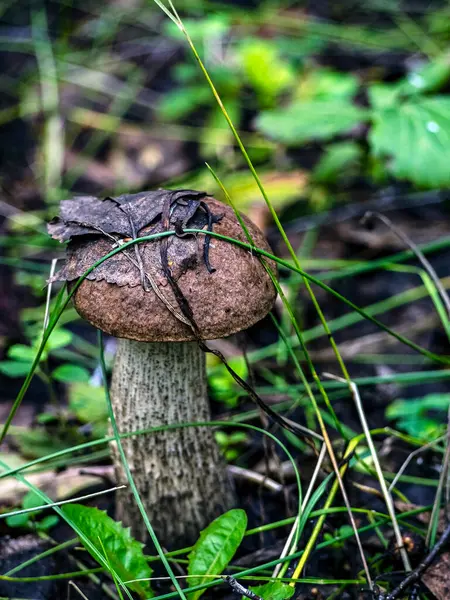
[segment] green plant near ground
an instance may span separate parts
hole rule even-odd
[[[311,141],[330,142],[337,136],[368,141],[371,160],[384,163],[386,173],[401,180],[406,179],[421,187],[428,188],[445,187],[450,185],[450,175],[447,167],[450,156],[450,101],[446,95],[435,95],[450,80],[450,62],[446,56],[432,62],[426,63],[396,84],[376,83],[369,84],[366,91],[370,102],[369,108],[356,104],[355,97],[360,88],[358,80],[353,76],[327,70],[316,70],[311,73],[309,86],[303,82],[298,91],[284,107],[262,112],[256,120],[256,126],[265,136],[289,146],[300,146]],[[316,167],[315,175],[319,181],[347,167],[360,157],[359,140],[340,147],[331,155],[329,150]],[[371,125],[368,134],[360,127],[365,124]]]
[[[349,464],[349,471],[356,470],[374,475],[374,459],[368,460],[367,435],[358,436],[336,420],[333,410],[334,399],[349,398],[347,383],[340,381],[322,382],[318,376],[315,384],[327,392],[321,398],[318,394],[317,410],[313,405],[309,397],[303,395],[306,387],[302,379],[302,367],[295,352],[300,344],[307,356],[306,344],[327,332],[324,324],[300,335],[296,335],[299,328],[289,303],[284,308],[286,318],[280,329],[284,337],[269,349],[263,348],[259,355],[273,360],[270,366],[258,364],[258,353],[252,353],[249,361],[267,383],[266,393],[285,393],[289,400],[276,408],[290,415],[289,411],[299,404],[303,406],[312,429],[317,429],[315,419],[323,419],[327,430],[333,430],[355,443],[348,446],[353,449],[359,446],[359,451]],[[391,515],[374,514],[370,509],[352,507],[352,511],[367,518],[368,524],[358,526],[356,530],[347,525],[339,526],[320,543],[316,543],[318,534],[322,531],[323,520],[346,512],[346,507],[336,505],[337,475],[332,474],[320,485],[312,485],[313,495],[303,508],[301,520],[287,519],[281,524],[273,522],[246,533],[254,535],[273,528],[289,525],[297,537],[309,519],[315,519],[314,533],[307,539],[293,537],[294,543],[288,544],[287,555],[265,564],[239,573],[244,583],[246,577],[261,582],[270,579],[267,584],[252,589],[266,600],[279,600],[290,597],[298,581],[317,583],[314,578],[297,577],[285,578],[279,572],[275,581],[271,569],[298,560],[306,562],[312,549],[336,548],[366,531],[383,532],[381,536],[389,535],[392,527],[396,524]],[[127,535],[126,531],[103,513],[95,509],[73,508],[60,509],[59,515],[71,525],[88,551],[117,584],[118,595],[122,598],[122,592],[130,597],[129,588],[147,597],[152,595],[146,582],[129,582],[128,577],[151,576],[151,571],[143,561],[142,548]],[[297,90],[293,84],[289,65],[285,71],[280,67],[280,90],[268,90],[265,86],[264,70],[249,74],[246,84],[256,93],[260,108],[266,108],[274,103],[274,97],[280,101],[298,93],[303,107],[308,97],[316,99],[311,104],[323,106],[331,87],[335,92],[333,105],[338,113],[341,109],[346,124],[343,129],[333,130],[333,126],[328,124],[323,139],[321,131],[322,122],[320,118],[311,116],[317,131],[304,141],[321,138],[326,143],[360,120],[352,121],[351,115],[354,108],[341,108],[351,104],[358,87],[358,81],[352,76],[346,77],[329,70],[321,69],[302,76],[303,88]],[[77,375],[77,362],[67,361],[60,382],[70,384],[70,409],[82,423],[99,425],[98,439],[78,444],[70,441],[62,448],[48,448],[33,461],[17,469],[9,470],[3,462],[0,477],[13,476],[20,481],[28,481],[20,473],[44,466],[47,460],[52,464],[64,464],[68,457],[76,460],[80,451],[88,451],[113,439],[120,442],[118,434],[113,438],[101,438],[105,432],[100,431],[106,420],[107,406],[105,402],[96,404],[103,389],[95,390],[83,381],[76,383]],[[359,141],[348,141],[327,144],[325,154],[315,171],[314,176],[319,184],[334,185],[337,175],[349,166],[357,170],[367,162]],[[429,295],[437,295],[432,283],[430,287],[420,286],[414,289],[407,299],[396,298],[359,312],[350,305],[351,311],[342,318],[327,324],[333,333],[365,318],[372,318],[406,302]],[[34,345],[34,351],[14,350],[9,360],[22,364],[22,375],[28,375],[19,397],[19,404],[27,388],[33,371],[39,371],[45,363],[41,360],[45,355],[45,347],[49,348],[55,332],[45,331],[43,343]],[[374,385],[380,382],[397,382],[401,385],[409,382],[446,381],[447,371],[440,369],[431,370],[427,373],[415,372],[413,363],[412,372],[365,378],[357,385]],[[233,407],[239,408],[241,393],[219,368],[211,366],[210,374],[211,388],[215,397]],[[392,99],[381,100],[381,95],[391,93],[391,87],[376,93],[373,85],[371,95],[381,94],[378,100],[371,99],[374,107],[379,102],[380,114],[393,118],[390,111],[399,112],[399,107],[407,107],[417,100],[408,92],[392,91]],[[419,450],[423,445],[423,432],[417,419],[414,430],[408,422],[399,420],[399,425],[405,429],[409,435],[386,429],[373,431],[373,435],[398,437]],[[218,584],[224,583],[213,576],[208,583],[206,575],[220,575],[221,569],[198,570],[196,565],[193,575],[199,579],[198,586],[191,586],[189,581],[187,590],[172,592],[158,596],[164,598],[187,594],[198,595],[199,591]],[[320,275],[313,283],[317,285],[323,280],[349,276],[355,272],[375,268],[369,263],[359,261],[358,263],[334,265],[331,271]],[[249,63],[256,57],[266,56],[265,66],[269,60],[281,60],[282,53],[273,50],[273,42],[263,42],[261,47],[259,41],[252,47],[242,50],[244,59]],[[414,359],[439,360],[447,364],[448,357],[437,356],[416,346],[415,350],[424,351],[422,356],[401,355],[367,356],[366,360],[374,362],[380,358],[383,362]],[[295,291],[308,275],[287,261],[281,261],[280,266],[290,275],[287,279],[291,297],[295,299]],[[441,410],[444,406],[444,399],[425,399],[418,400],[417,415],[423,414],[423,410]],[[325,584],[345,586],[360,585],[365,582],[361,573],[357,578],[351,579],[347,577],[337,581],[330,578],[318,581]],[[185,564],[179,556],[187,556],[193,549],[182,549],[177,552],[166,555],[168,560]],[[278,365],[291,365],[296,383],[279,374]],[[398,522],[406,527],[411,526],[414,511],[397,516]],[[288,434],[282,431],[277,433],[278,437],[286,436],[297,450],[308,451],[300,440],[289,438]],[[237,421],[258,418],[257,410],[235,415]],[[203,537],[202,542],[206,545],[213,541],[215,532],[213,523]],[[55,326],[62,313],[62,299],[56,305],[51,324]],[[225,85],[220,95],[229,103],[233,104],[235,90],[227,97],[228,90]],[[393,257],[386,257],[376,268],[388,269],[393,262]],[[436,486],[436,481],[417,477],[413,483]],[[222,436],[224,447],[228,450],[235,434]],[[235,369],[245,377],[249,375],[239,359]],[[227,566],[232,556],[232,552],[220,556],[223,567]],[[392,412],[392,417],[402,417],[402,408],[399,404]],[[35,494],[46,504],[51,500],[37,490]],[[226,431],[226,424],[217,422],[208,426],[221,427],[220,432]],[[162,560],[162,555],[145,559],[150,563]],[[221,116],[208,102],[205,107],[212,113]],[[207,96],[199,87],[192,95]],[[417,99],[419,104],[428,99],[420,93]],[[326,503],[324,509],[315,510],[323,499]],[[394,475],[383,471],[382,476],[387,480]],[[399,481],[411,481],[407,475],[402,475]],[[211,68],[213,79],[221,76]],[[437,452],[443,453],[444,449],[437,443]],[[194,81],[192,73],[186,81]],[[246,436],[251,435],[253,429],[249,428]],[[315,387],[312,391],[314,401],[316,392]],[[287,337],[294,331],[294,339]],[[423,134],[423,128],[418,127],[418,131]],[[65,346],[54,350],[69,349]],[[232,427],[236,427],[236,423],[228,423]],[[360,116],[361,109],[355,108]],[[13,514],[7,519],[15,519]],[[435,91],[430,88],[427,93]],[[230,135],[227,131],[227,141]]]

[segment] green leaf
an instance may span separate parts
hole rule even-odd
[[[7,376],[12,378],[26,376],[31,367],[32,362],[18,361],[13,361],[5,360],[0,363],[0,372]]]
[[[244,536],[247,524],[247,517],[245,511],[238,509],[233,509],[214,520],[206,529],[202,531],[199,538],[189,556],[188,574],[192,576],[189,582],[192,586],[203,584],[211,579],[207,575],[218,575],[222,573],[234,555]],[[197,600],[205,590],[200,590],[190,594],[190,600]]]
[[[7,525],[11,527],[25,527],[31,519],[38,515],[40,511],[37,511],[33,513],[28,513],[12,515],[6,518]],[[42,500],[34,491],[29,491],[22,500],[21,507],[24,509],[28,509],[37,507],[42,505]]]
[[[52,373],[52,378],[59,381],[68,383],[75,382],[88,382],[90,378],[90,372],[85,368],[77,365],[67,364],[58,366]]]
[[[435,439],[445,427],[444,419],[450,405],[450,394],[430,394],[420,398],[402,400],[402,399],[397,400],[390,404],[386,411],[386,418],[397,421],[397,426],[411,435],[427,440]]]
[[[14,359],[18,361],[22,361],[30,365],[33,361],[36,355],[36,350],[30,346],[22,344],[16,344],[10,347],[7,354],[9,358]]]
[[[374,83],[368,87],[368,94],[371,105],[376,109],[382,109],[394,106],[398,103],[399,89],[399,84]]]
[[[59,517],[56,515],[48,515],[36,523],[36,529],[40,531],[48,531],[59,523]]]
[[[324,68],[320,69],[314,69],[304,75],[301,79],[297,94],[297,98],[302,101],[322,100],[349,99],[356,94],[359,84],[358,80],[354,75],[329,69]]]
[[[64,347],[68,345],[72,342],[73,336],[71,332],[67,330],[63,329],[55,329],[51,334],[49,339],[46,345],[47,350],[49,351],[57,349]]]
[[[295,588],[285,583],[277,581],[273,581],[259,586],[251,586],[249,589],[264,600],[287,600],[292,597],[295,591]]]
[[[278,95],[294,83],[294,73],[290,65],[280,59],[277,46],[271,42],[260,39],[253,39],[250,41],[245,41],[240,50],[240,56],[244,73],[247,80],[254,89],[258,97],[260,105],[267,107],[272,107]]]
[[[180,119],[184,117],[192,111],[202,106],[210,104],[212,101],[211,93],[207,87],[202,85],[181,88],[169,93],[165,94],[158,110],[161,118],[167,121],[171,121]]]
[[[422,187],[447,187],[450,183],[450,98],[441,96],[433,98],[425,98],[374,112],[374,123],[369,138],[370,143],[375,156],[389,158],[387,167],[398,179],[407,179]]]
[[[77,382],[70,386],[69,397],[69,408],[82,423],[107,422],[108,411],[103,387],[93,386],[87,383],[81,382]]]
[[[400,89],[402,93],[415,94],[436,91],[446,84],[450,77],[450,62],[447,56],[422,65],[417,69],[409,73],[406,79],[401,84]]]
[[[295,104],[285,108],[262,112],[256,121],[256,128],[270,138],[288,145],[298,145],[313,140],[327,140],[332,138],[337,134],[347,132],[353,127],[368,118],[368,112],[344,100],[337,99]]]
[[[425,94],[425,93],[439,90],[450,78],[450,61],[446,58],[437,60],[421,66],[417,70],[410,72],[406,78],[396,83],[375,83],[369,86],[368,91],[370,102],[377,109],[392,107],[399,104],[402,99]]]
[[[13,515],[9,517],[6,517],[6,523],[9,527],[14,528],[18,528],[27,526],[30,516],[30,515],[26,513],[24,514],[19,514]]]
[[[133,579],[151,578],[152,570],[145,559],[142,549],[144,545],[138,542],[131,537],[129,528],[125,528],[119,523],[115,521],[104,512],[96,508],[88,507],[78,504],[68,504],[61,509],[85,535],[102,556],[107,552],[105,558],[119,576],[125,581]],[[129,588],[138,593],[141,598],[152,598],[153,594],[148,580],[127,584]]]
[[[34,508],[40,506],[42,506],[43,503],[41,498],[33,491],[29,491],[24,497],[22,501],[22,507],[25,509],[29,509]],[[36,513],[32,513],[36,515],[38,511],[37,510]]]
[[[317,164],[314,169],[313,178],[316,183],[330,184],[349,176],[354,172],[361,158],[362,152],[360,146],[354,142],[350,141],[345,141],[329,145]]]

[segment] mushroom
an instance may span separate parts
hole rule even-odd
[[[258,259],[248,250],[211,236],[182,234],[182,228],[205,228],[242,241],[247,239],[231,208],[200,192],[160,190],[102,200],[92,197],[77,198],[61,202],[61,216],[49,223],[49,231],[54,238],[69,242],[67,262],[57,277],[71,283],[115,246],[130,238],[175,228],[179,235],[137,244],[113,256],[91,272],[74,293],[74,306],[82,317],[99,329],[119,338],[111,382],[111,398],[120,433],[124,433],[165,425],[206,421],[210,419],[204,351],[200,348],[199,341],[221,338],[245,329],[261,320],[273,306],[276,292],[268,274]],[[169,547],[182,543],[192,543],[206,524],[234,505],[234,493],[212,429],[208,427],[187,427],[125,438],[122,443],[132,475],[153,526],[162,543]],[[131,528],[135,537],[144,541],[146,530],[129,488],[117,491],[116,517]],[[257,247],[271,251],[263,235],[248,218],[242,217]],[[127,482],[116,446],[112,443],[112,452],[118,483]],[[183,304],[190,312],[194,327],[183,309]]]

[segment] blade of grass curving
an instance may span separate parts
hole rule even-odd
[[[300,575],[316,543],[318,537],[323,526],[326,516],[326,512],[318,518],[307,544],[293,573],[293,578],[298,578]],[[358,443],[360,438],[355,438],[350,441],[344,454],[345,464],[341,467],[340,471],[341,479],[348,468],[348,460],[351,456]],[[324,509],[330,508],[339,488],[339,480],[336,479],[328,496],[324,505]],[[373,586],[369,575],[368,582],[372,590]]]
[[[390,492],[396,485],[398,481],[408,466],[412,459],[413,459],[419,454],[425,451],[431,447],[437,444],[446,439],[446,435],[445,435],[423,445],[417,449],[409,453],[407,457],[396,474],[389,487]]]
[[[29,583],[43,581],[48,581],[59,580],[76,577],[84,577],[89,574],[94,574],[103,572],[106,570],[102,567],[97,567],[90,569],[82,570],[71,572],[55,574],[51,575],[30,577],[16,577],[4,575],[0,575],[0,581],[4,581],[22,583]],[[128,581],[123,583],[129,583]]]
[[[62,299],[64,295],[64,288],[59,292],[55,308],[52,312],[48,326],[44,333],[34,361],[16,398],[6,420],[0,435],[0,443],[4,440],[12,420],[30,384],[37,367],[46,344],[62,313],[69,303],[72,297],[86,276],[106,260],[134,244],[157,239],[168,236],[175,235],[175,231],[167,231],[135,239],[116,248],[94,263],[74,284],[64,301]],[[446,365],[450,364],[450,357],[443,357],[431,352],[392,330],[339,293],[315,277],[266,251],[241,241],[213,232],[208,232],[207,235],[229,242],[258,254],[276,262],[280,266],[298,273],[323,289],[344,303],[381,329],[402,343],[433,361]],[[205,235],[205,231],[188,227],[185,232]]]
[[[59,551],[70,547],[74,545],[78,542],[78,538],[73,538],[57,545],[36,555],[11,569],[7,571],[4,575],[11,576],[30,565]]]
[[[363,430],[364,434],[376,471],[378,480],[386,505],[390,518],[396,541],[396,545],[400,553],[405,571],[411,571],[411,564],[406,550],[404,544],[401,532],[398,525],[394,503],[390,492],[386,484],[373,440],[366,418],[357,386],[354,382],[351,383],[352,395]],[[333,375],[324,373],[324,376],[334,379],[340,380],[341,378]]]
[[[75,582],[71,581],[69,581],[68,585],[74,588],[76,592],[80,595],[83,600],[89,600],[89,599],[76,584]]]
[[[414,253],[410,250],[407,250],[385,257],[368,262],[362,261],[354,265],[345,268],[340,271],[328,272],[320,276],[328,281],[347,277],[351,277],[360,274],[375,271],[381,268],[385,268],[385,264],[391,264],[408,260],[414,257]],[[447,248],[450,246],[450,237],[445,237],[434,242],[416,246],[422,254],[434,253]]]

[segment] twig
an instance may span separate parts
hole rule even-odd
[[[284,490],[284,486],[276,481],[260,473],[234,465],[227,465],[227,471],[233,475],[233,476],[255,482],[261,485],[271,491],[279,493]]]
[[[80,589],[73,581],[69,581],[68,585],[73,587],[75,590],[75,591],[79,593],[79,594],[83,599],[84,600],[89,600],[89,599]],[[70,596],[70,589],[69,591],[69,598]]]
[[[444,440],[447,437],[444,435],[430,442],[411,452],[406,459],[396,474],[388,489],[389,489],[390,493],[395,487],[399,479],[402,475],[413,458],[430,447]]]
[[[446,528],[441,537],[431,551],[421,563],[389,594],[385,595],[383,594],[378,596],[377,600],[395,600],[409,587],[420,580],[423,574],[429,567],[437,557],[443,548],[450,539],[450,523]]]
[[[50,282],[47,289],[45,311],[43,325],[43,330],[44,332],[47,328],[49,320],[50,312],[51,291],[52,287],[52,279],[54,275],[56,266],[58,259],[53,259],[51,262],[49,277]]]

